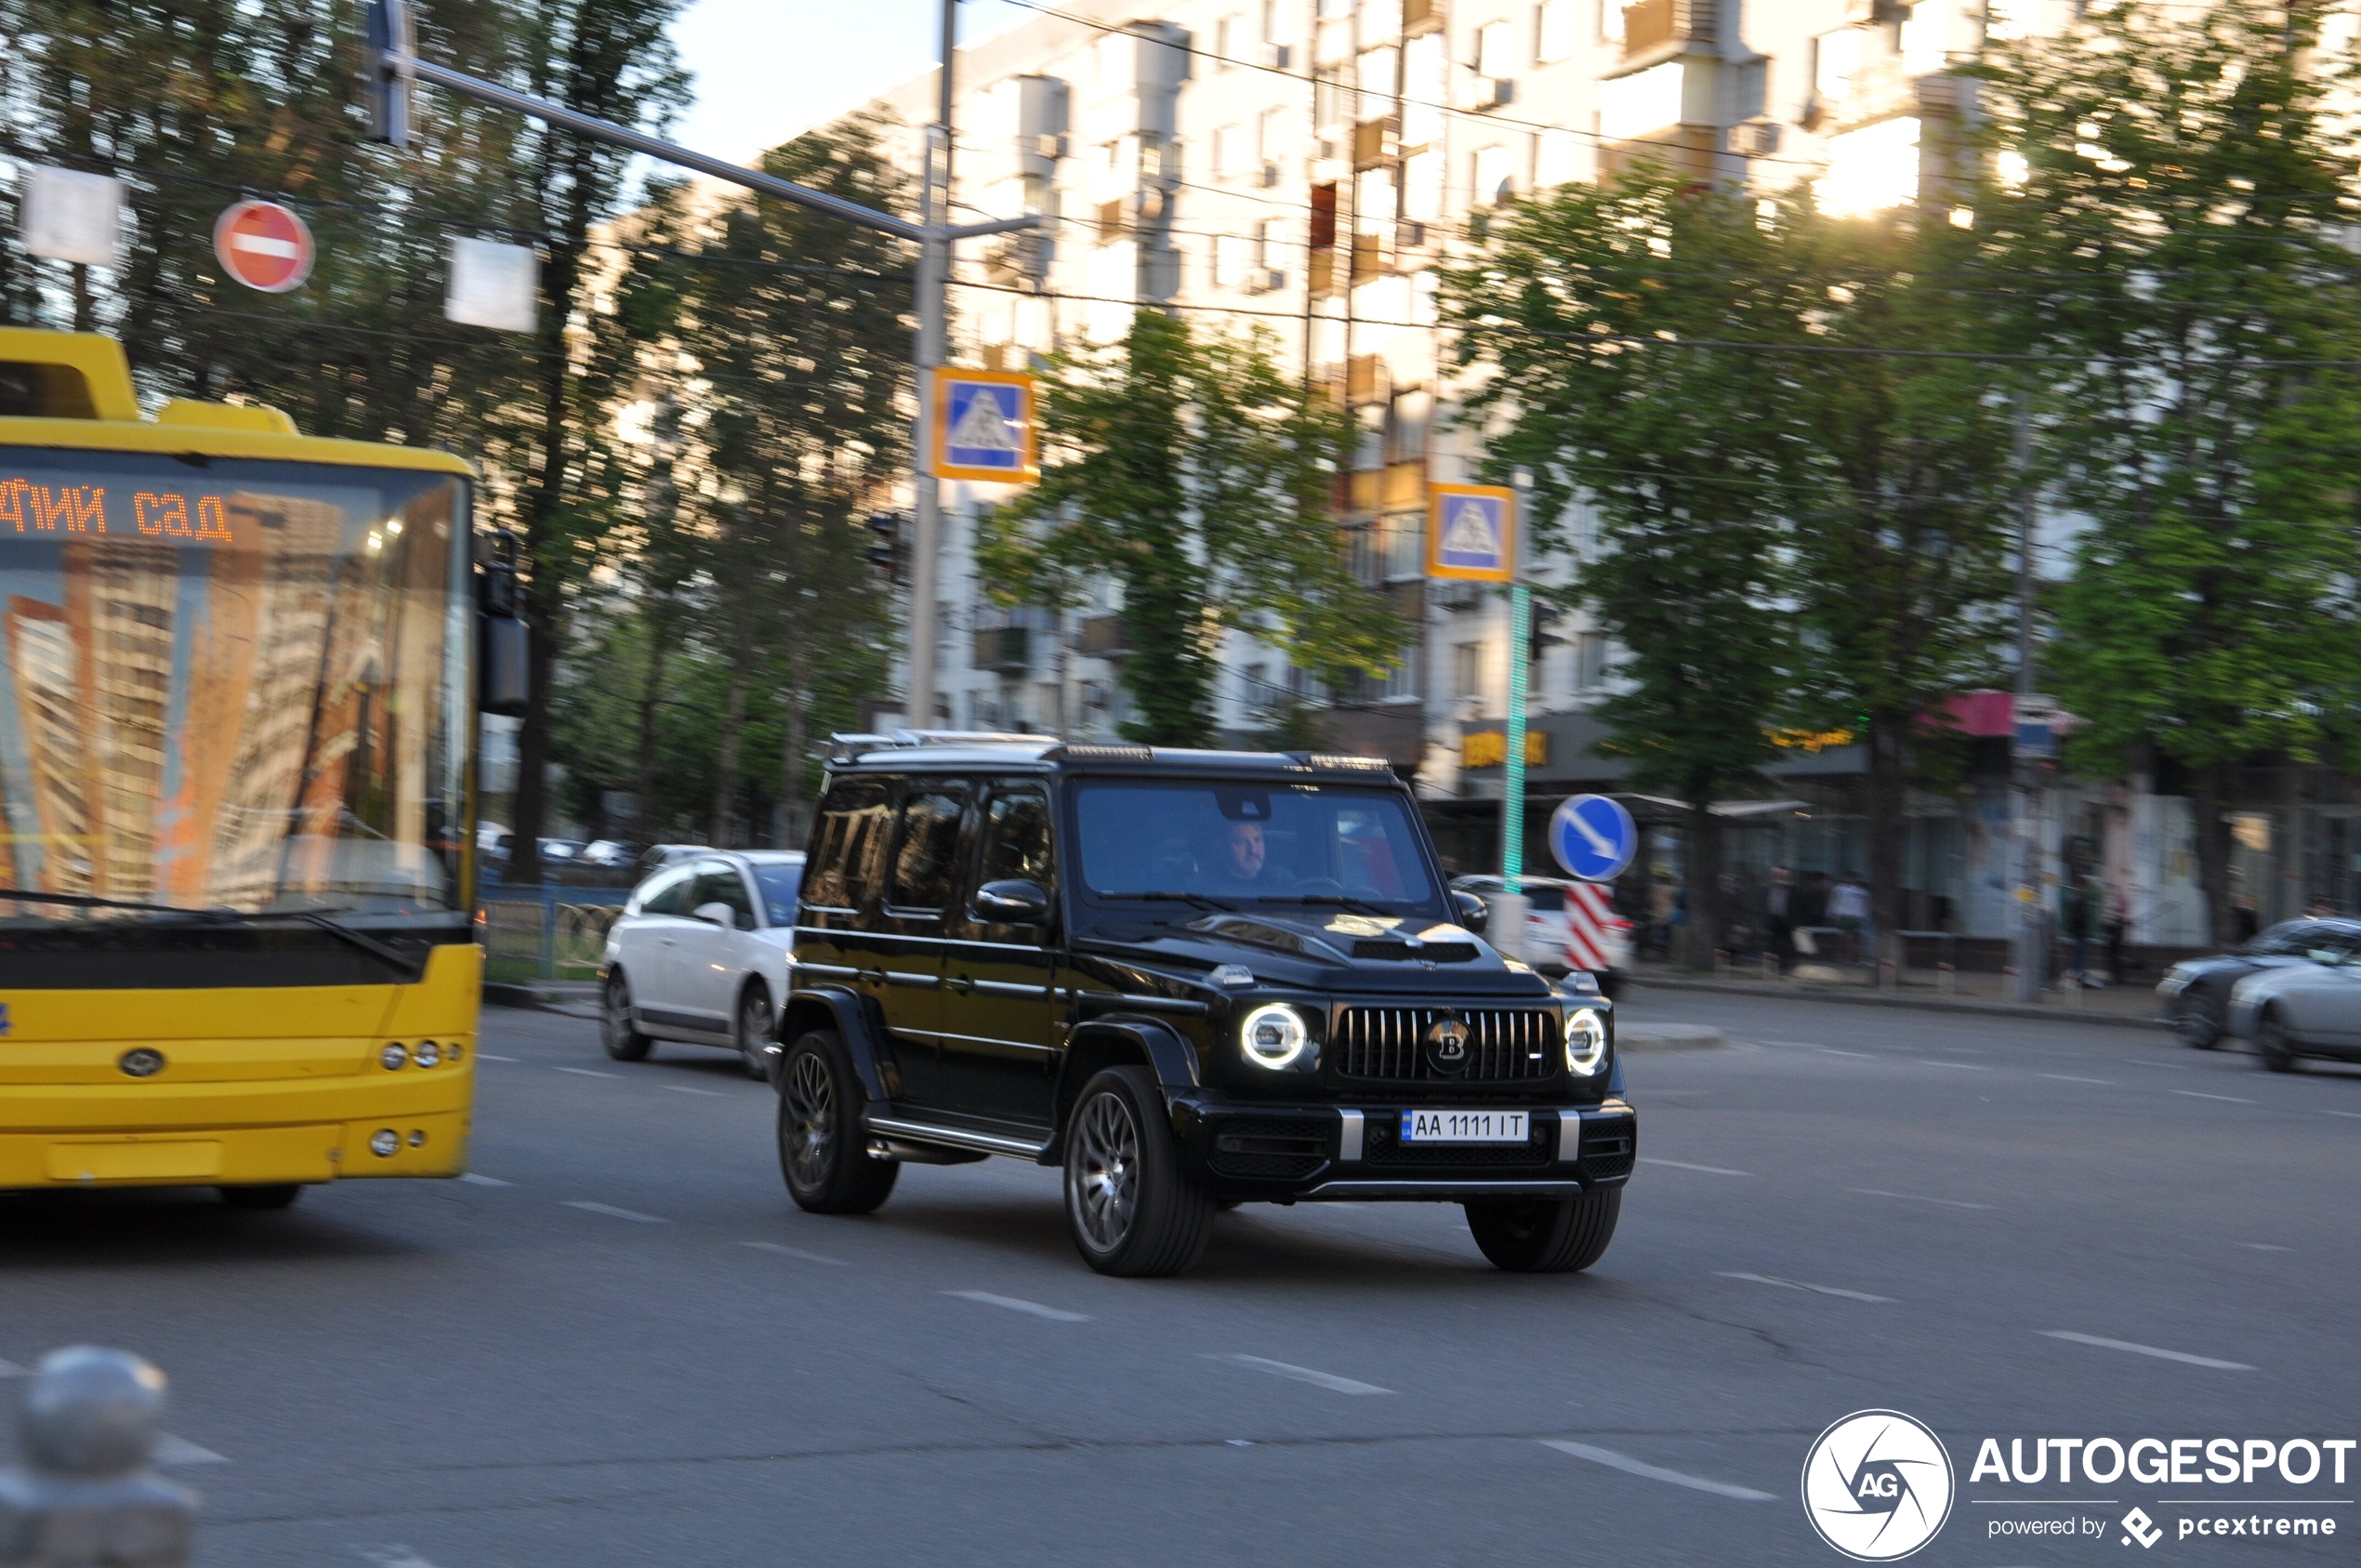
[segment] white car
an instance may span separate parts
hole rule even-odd
[[[798,894],[805,858],[800,852],[706,851],[658,869],[640,884],[611,929],[600,968],[603,1043],[609,1057],[628,1062],[645,1059],[656,1039],[735,1049],[750,1076],[768,1078],[780,1004],[787,995]]]
[[[1555,979],[1576,971],[1592,973],[1603,993],[1613,997],[1629,973],[1631,965],[1630,923],[1614,912],[1611,894],[1603,888],[1550,877],[1524,877],[1520,880],[1529,906],[1524,948],[1526,961],[1541,973]],[[1463,876],[1453,879],[1452,887],[1488,900],[1500,896],[1506,886],[1498,876]],[[1579,915],[1584,928],[1577,932],[1572,921]],[[1569,899],[1584,907],[1569,912]]]
[[[2261,970],[2237,982],[2231,993],[2227,1024],[2233,1034],[2252,1043],[2263,1067],[2279,1072],[2291,1071],[2299,1056],[2351,1061],[2361,1060],[2361,960],[2342,946],[2315,948],[2308,955],[2313,962]]]

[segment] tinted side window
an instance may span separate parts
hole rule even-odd
[[[2310,922],[2290,921],[2282,923],[2264,931],[2250,943],[2249,950],[2258,955],[2283,955],[2302,954],[2316,943],[2317,929]]]
[[[732,908],[735,929],[743,930],[754,929],[753,908],[743,879],[735,869],[725,864],[707,863],[699,869],[692,892],[685,903],[691,912],[709,903],[720,903]]]
[[[959,793],[939,788],[916,790],[905,799],[887,903],[894,906],[917,910],[941,910],[949,903],[963,799]]]
[[[866,906],[875,891],[891,814],[886,785],[882,781],[865,780],[836,784],[823,800],[814,830],[804,892],[805,902],[821,908],[855,909]]]
[[[979,885],[1005,879],[1031,880],[1049,891],[1054,885],[1054,862],[1049,813],[1046,795],[1029,790],[996,794],[987,814],[978,879]]]
[[[680,896],[690,879],[689,873],[685,869],[667,875],[660,875],[651,890],[640,901],[640,910],[642,914],[670,915],[683,912],[679,908]]]

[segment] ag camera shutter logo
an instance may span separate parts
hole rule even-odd
[[[1835,1550],[1854,1561],[1879,1562],[1906,1558],[1934,1537],[1947,1519],[1955,1499],[1955,1475],[1946,1451],[1931,1428],[1898,1411],[1873,1409],[1854,1413],[1829,1426],[1811,1446],[1802,1470],[1801,1493],[1807,1517],[1819,1535]]]

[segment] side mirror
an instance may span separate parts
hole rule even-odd
[[[736,929],[736,914],[730,905],[718,900],[696,906],[692,913],[692,917],[709,922],[724,929]]]
[[[978,890],[973,902],[973,911],[980,919],[992,924],[1035,925],[1045,923],[1049,916],[1049,896],[1038,883],[1023,879],[1005,879],[983,884]]]
[[[1479,936],[1484,935],[1488,925],[1489,914],[1487,903],[1476,894],[1464,890],[1455,890],[1452,895],[1453,903],[1457,915],[1457,923]]]
[[[527,709],[530,689],[530,632],[520,613],[521,594],[517,574],[517,538],[506,529],[492,534],[480,575],[478,695],[480,711],[487,715],[520,718]]]

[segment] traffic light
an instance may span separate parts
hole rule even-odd
[[[1564,643],[1569,639],[1552,629],[1563,613],[1558,607],[1542,602],[1535,602],[1529,626],[1527,657],[1530,664],[1538,665],[1544,658],[1548,648]]]
[[[873,537],[866,553],[869,562],[897,586],[904,581],[907,553],[905,542],[909,518],[905,513],[887,511],[870,513],[865,520]]]
[[[368,138],[405,150],[411,145],[413,78],[409,62],[415,52],[415,35],[406,0],[370,0],[366,9],[363,54],[363,87],[369,116]]]

